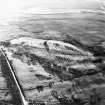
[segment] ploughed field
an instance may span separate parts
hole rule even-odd
[[[70,14],[65,14],[43,15],[31,15],[26,17],[22,17],[17,21],[13,21],[8,23],[8,25],[4,24],[1,28],[3,30],[2,33],[4,36],[2,34],[1,48],[2,46],[13,67],[21,85],[23,89],[27,100],[35,100],[42,101],[46,102],[46,105],[50,105],[52,103],[63,105],[68,104],[68,99],[71,100],[72,96],[76,96],[78,99],[82,100],[84,104],[87,103],[91,105],[90,102],[92,94],[96,94],[92,96],[99,97],[95,100],[97,105],[105,105],[105,94],[104,96],[105,89],[105,71],[104,73],[105,63],[104,58],[105,54],[104,47],[105,49],[104,42],[105,38],[104,33],[105,23],[104,14],[94,13],[72,13]],[[12,103],[13,98],[10,91],[7,87],[7,84],[1,69],[0,72],[0,97],[1,103],[6,102],[7,104]],[[59,96],[66,100],[66,102],[61,102],[63,101],[58,99]],[[75,101],[73,101],[73,105],[75,105]],[[80,103],[76,103],[77,105]],[[100,98],[100,100],[97,99]],[[94,91],[95,88],[95,93]]]

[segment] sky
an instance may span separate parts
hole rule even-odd
[[[105,0],[0,0],[0,18],[3,18],[8,17],[6,18],[17,15],[20,13],[29,13],[44,14],[49,13],[62,12],[66,12],[66,11],[68,12],[73,9],[99,9],[100,7],[100,1],[103,2],[105,2]]]

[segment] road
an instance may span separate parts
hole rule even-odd
[[[4,76],[6,79],[8,90],[9,88],[11,92],[13,97],[13,100],[16,100],[14,101],[16,105],[28,105],[28,103],[25,98],[25,96],[23,92],[22,88],[16,76],[12,66],[10,63],[10,62],[7,57],[4,51],[3,50],[3,49],[0,50],[1,56],[1,64],[2,72]]]

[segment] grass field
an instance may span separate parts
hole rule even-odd
[[[48,39],[60,41],[66,41],[70,43],[72,37],[84,45],[91,46],[99,44],[99,45],[104,47],[105,35],[104,36],[105,32],[104,30],[105,26],[105,21],[104,14],[100,13],[92,13],[82,12],[80,13],[72,13],[52,14],[41,15],[30,14],[32,15],[23,16],[17,19],[17,22],[15,19],[6,23],[0,25],[0,30],[1,28],[0,35],[0,40],[2,41],[27,36],[33,38],[44,39],[48,40]],[[23,55],[21,56],[19,55],[14,57],[13,64],[16,70],[16,73],[20,81],[20,82],[25,90],[25,95],[26,93],[27,98],[36,99],[36,97],[40,97],[43,100],[48,100],[49,94],[52,89],[46,88],[42,92],[38,93],[38,91],[30,90],[32,89],[38,85],[36,84],[42,84],[46,85],[50,80],[45,80],[49,78],[49,72],[45,71],[44,72],[43,66],[44,64],[48,64],[48,60],[46,63],[44,60],[41,63],[43,65],[38,64],[35,64],[34,67],[31,65],[27,64],[27,57]],[[62,91],[66,94],[68,94],[65,89],[65,87],[68,88],[71,86],[71,82],[65,81],[63,84],[59,83],[55,85],[54,89],[58,89],[61,93]],[[8,89],[6,87],[5,81],[2,75],[1,75],[0,79],[2,86],[0,86],[2,89],[0,92],[3,94],[3,98],[1,95],[0,97],[5,100],[10,94],[4,95],[8,92],[3,92]],[[96,83],[95,78],[97,81],[97,75],[93,75],[88,78],[94,83],[88,83],[91,84],[90,88],[88,89],[90,92],[92,85],[93,87],[97,85],[96,84],[100,85]],[[23,47],[21,44],[20,46],[16,45],[16,46],[8,48],[7,47],[8,51],[12,49],[15,51],[17,49],[18,53],[24,51]],[[52,76],[50,79],[55,81],[56,82],[61,80],[56,75],[55,77],[51,75]],[[86,92],[88,98],[88,94],[87,90],[88,86],[84,87],[84,84],[81,84],[82,88],[87,91]],[[102,86],[97,89],[102,88],[103,90],[101,91],[104,91],[104,78],[102,75],[103,79]],[[43,78],[40,78],[40,75],[35,76],[39,73],[39,74],[44,75]],[[28,49],[28,50],[31,54],[32,52],[28,47],[24,50]],[[80,82],[84,80],[84,76],[83,79],[81,76]],[[65,72],[63,77],[67,76],[67,72],[66,74]],[[39,52],[36,50],[32,50],[37,52]],[[77,46],[82,47],[82,46],[77,45]],[[22,51],[19,50],[20,47]],[[43,52],[42,56],[44,54],[44,50]],[[20,61],[22,58],[22,62]],[[8,53],[7,54],[9,57]],[[101,78],[100,81],[101,83]],[[45,96],[46,93],[46,98]]]

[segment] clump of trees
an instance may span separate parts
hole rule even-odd
[[[2,41],[4,42],[0,42],[0,45],[3,45],[4,47],[8,47],[12,44],[8,41]]]

